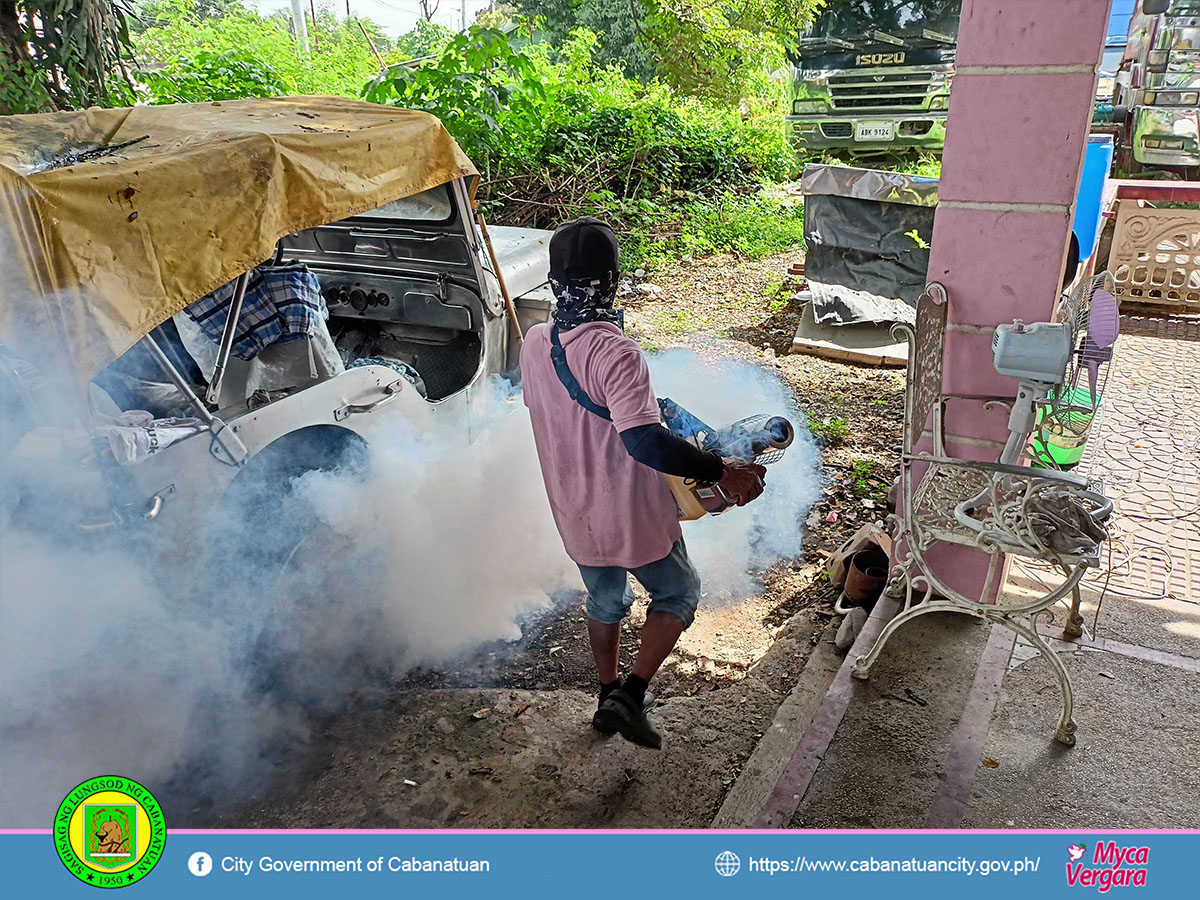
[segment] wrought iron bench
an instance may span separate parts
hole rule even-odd
[[[1054,738],[1066,745],[1075,744],[1072,685],[1064,664],[1036,627],[1040,619],[1054,620],[1051,608],[1070,593],[1073,599],[1065,630],[1068,637],[1081,634],[1079,583],[1089,568],[1098,565],[1102,526],[1113,507],[1085,477],[1051,469],[950,458],[944,447],[945,402],[956,397],[943,393],[942,376],[948,297],[944,286],[932,282],[918,300],[915,331],[904,324],[894,328],[910,342],[900,492],[897,514],[891,518],[895,539],[887,592],[903,602],[899,613],[883,629],[870,651],[857,659],[851,674],[864,680],[894,633],[914,618],[933,612],[959,612],[1006,627],[1031,643],[1052,667],[1061,688],[1063,708]],[[927,561],[928,552],[939,543],[973,549],[990,555],[987,578],[978,596],[966,596],[946,582]],[[1001,571],[1005,555],[1049,561],[1062,579],[1035,599],[993,598],[995,576]],[[1011,398],[957,397],[982,403],[986,407],[1013,404]],[[1060,527],[1062,517],[1075,517],[1080,533]],[[929,449],[918,449],[929,422]]]

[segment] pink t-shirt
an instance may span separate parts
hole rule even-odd
[[[681,535],[676,504],[663,474],[632,459],[623,445],[619,431],[662,421],[642,349],[614,324],[593,321],[559,333],[569,367],[590,399],[611,411],[611,423],[590,412],[573,401],[558,378],[550,356],[550,324],[536,325],[526,335],[520,356],[524,401],[530,412],[537,450],[551,508],[568,555],[579,565],[635,568],[664,558]]]

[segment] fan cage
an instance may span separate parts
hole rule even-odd
[[[1029,455],[1036,465],[1055,468],[1069,468],[1077,462],[1103,402],[1110,366],[1112,347],[1097,351],[1085,348],[1092,297],[1099,290],[1113,291],[1114,283],[1110,273],[1105,272],[1080,281],[1070,293],[1064,297],[1057,311],[1057,321],[1067,326],[1072,350],[1061,384],[1048,391],[1046,399],[1039,412],[1037,428],[1031,437]],[[1089,380],[1086,363],[1092,361],[1100,363],[1094,396]]]

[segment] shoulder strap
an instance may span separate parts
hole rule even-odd
[[[586,410],[606,420],[611,422],[611,414],[608,409],[595,403],[583,389],[569,368],[564,348],[561,343],[557,325],[553,325],[550,332],[551,346],[551,359],[559,379],[572,399]]]

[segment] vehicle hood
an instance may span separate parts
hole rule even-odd
[[[489,226],[490,235],[509,294],[514,298],[547,283],[549,266],[549,241],[553,235],[553,231],[509,226]]]
[[[435,116],[335,97],[292,97],[196,104],[105,109],[0,118],[0,245],[0,257],[9,263],[0,276],[0,343],[19,348],[38,338],[65,344],[79,380],[86,381],[162,322],[199,298],[273,255],[276,242],[285,235],[346,217],[478,172]]]

